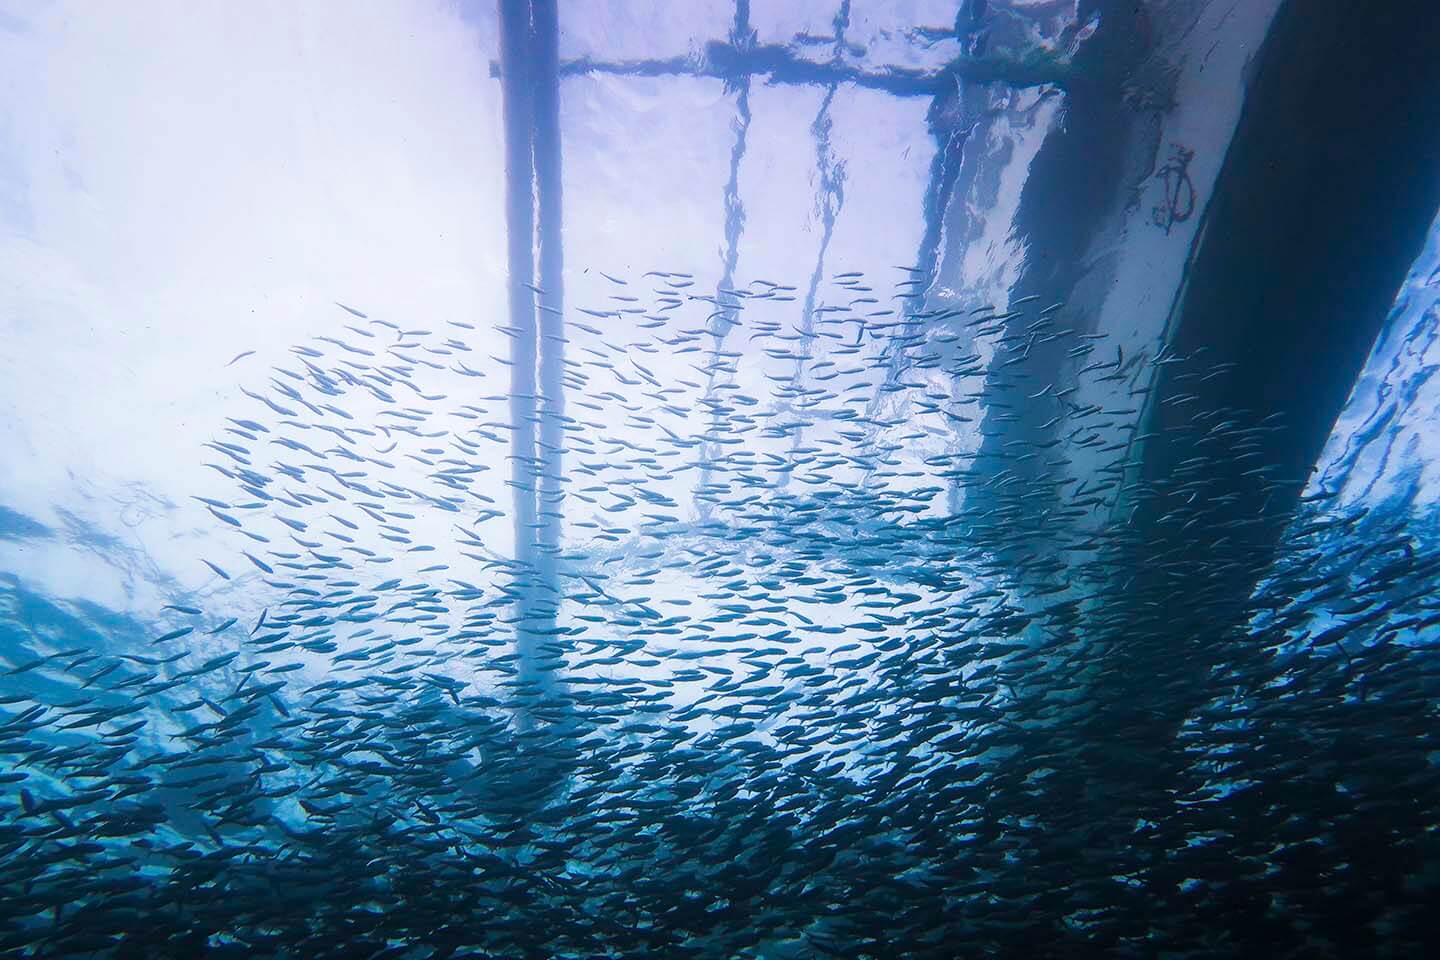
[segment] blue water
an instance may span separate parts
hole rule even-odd
[[[1420,956],[1435,942],[1440,666],[1432,344],[1440,308],[1440,220],[1409,260],[1339,413],[1246,406],[1265,391],[1243,363],[1174,348],[1178,306],[1242,102],[1247,45],[1265,36],[1273,6],[1231,17],[1204,5],[1137,24],[1105,7],[966,3],[559,7],[551,35],[544,3],[328,13],[285,10],[283,32],[211,10],[127,23],[42,7],[0,25],[7,51],[47,77],[37,107],[15,106],[0,150],[6,261],[19,279],[5,301],[8,466],[0,472],[0,953],[41,957],[499,957]],[[1093,154],[1155,163],[1136,188],[1062,204],[1057,184],[1107,191],[1095,170],[1064,181],[1065,132],[1093,121],[1097,68],[1143,34],[1174,69],[1128,68],[1114,98],[1164,133],[1096,143]],[[1305,475],[1278,453],[1294,435],[1330,431]],[[545,113],[546,37],[556,43],[555,113]],[[163,27],[184,43],[154,59],[149,34]],[[518,99],[505,76],[541,77]]]

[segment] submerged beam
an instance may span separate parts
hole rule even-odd
[[[553,689],[553,674],[538,646],[553,636],[558,603],[555,563],[559,551],[563,432],[563,244],[558,91],[558,18],[554,0],[499,0],[506,169],[506,207],[509,313],[512,330],[510,406],[516,613],[516,645],[520,674],[530,691],[543,697]]]
[[[1194,240],[1164,342],[1171,355],[1194,359],[1160,366],[1148,402],[1142,442],[1133,444],[1129,459],[1140,493],[1126,512],[1132,577],[1114,588],[1114,608],[1127,612],[1127,629],[1088,682],[1090,711],[1082,728],[1092,758],[1086,774],[1098,808],[1116,810],[1116,821],[1167,817],[1184,760],[1178,733],[1203,705],[1207,677],[1248,655],[1246,625],[1255,583],[1269,572],[1281,535],[1440,202],[1440,27],[1440,8],[1425,0],[1356,7],[1341,0],[1289,0],[1278,13],[1253,68],[1243,112]],[[1175,522],[1188,509],[1195,520]]]
[[[1052,84],[1063,86],[1086,83],[1085,78],[1075,72],[1067,61],[1037,50],[1021,56],[968,56],[956,59],[938,71],[891,66],[867,72],[836,61],[814,61],[797,55],[791,48],[781,44],[743,44],[714,41],[707,43],[700,58],[685,56],[648,60],[606,61],[582,58],[561,64],[563,76],[603,73],[633,76],[707,76],[729,81],[744,77],[763,75],[778,83],[822,85],[846,83],[899,96],[933,97],[955,87],[957,81],[977,83],[1001,83],[1018,87]]]
[[[505,135],[506,209],[509,320],[514,333],[511,339],[511,485],[514,491],[513,529],[515,558],[528,582],[533,564],[535,509],[535,387],[537,344],[534,241],[535,237],[534,155],[533,151],[534,111],[529,0],[499,0],[499,17],[501,37],[503,118]]]
[[[533,46],[534,164],[537,195],[537,245],[539,253],[539,333],[538,352],[539,410],[536,571],[537,598],[534,611],[541,636],[553,636],[559,596],[556,566],[563,524],[564,362],[563,219],[558,60],[558,15],[555,0],[533,0],[532,15]]]
[[[1231,377],[1198,383],[1179,381],[1174,373],[1161,377],[1152,399],[1148,430],[1162,432],[1140,450],[1145,476],[1159,476],[1192,453],[1163,430],[1184,414],[1165,400],[1189,393],[1200,408],[1235,407],[1257,424],[1273,419],[1284,425],[1266,444],[1263,465],[1298,484],[1309,476],[1440,203],[1440,30],[1440,8],[1427,0],[1403,0],[1360,7],[1337,0],[1291,0],[1283,8],[1261,54],[1246,108],[1194,246],[1167,342],[1180,356],[1203,351],[1208,363],[1234,364]],[[1215,467],[1230,474],[1235,491],[1256,501],[1263,486],[1224,464]],[[1294,504],[1294,497],[1273,500],[1268,507],[1280,524]]]
[[[1010,303],[1068,304],[1063,321],[1081,328],[1092,325],[1100,294],[1092,292],[1105,271],[1092,252],[1114,238],[1115,211],[1121,207],[1135,166],[1153,149],[1147,129],[1153,117],[1127,103],[1121,78],[1135,70],[1155,42],[1146,14],[1132,3],[1100,0],[1100,27],[1077,53],[1076,65],[1092,75],[1112,77],[1112,82],[1073,88],[1064,95],[1062,118],[1050,128],[1029,166],[1013,222],[1013,233],[1025,242],[1025,257],[1018,277],[1009,290]],[[1013,471],[1020,485],[1033,489],[1039,503],[1058,502],[1050,486],[1055,470],[1042,458],[1016,459],[1015,446],[1053,444],[1059,428],[1052,405],[1035,402],[1031,395],[1045,382],[1067,386],[1075,377],[1071,340],[1059,339],[1037,340],[1027,354],[1026,368],[1038,382],[1016,381],[1005,368],[993,369],[986,383],[985,415],[977,465],[992,472]],[[1007,322],[1006,336],[1027,339],[1035,316],[1022,312]]]
[[[967,489],[963,510],[980,512],[1016,499],[1018,486],[1034,514],[1062,512],[1067,482],[1103,504],[1091,531],[1105,550],[1105,583],[1087,592],[1075,622],[1089,653],[1072,701],[1055,710],[1043,733],[1067,758],[1042,789],[1050,808],[1074,812],[1056,831],[1084,837],[1084,858],[1103,861],[1137,840],[1136,825],[1179,821],[1186,759],[1181,733],[1215,693],[1213,678],[1256,652],[1246,624],[1256,580],[1271,572],[1281,533],[1440,201],[1440,7],[1422,0],[1359,6],[1335,0],[1146,6],[1100,0],[1101,25],[1076,58],[1082,67],[1097,57],[1127,73],[1112,87],[1071,88],[1028,169],[1014,227],[1025,253],[1011,303],[1035,297],[1032,312],[1063,301],[1054,326],[1094,338],[1096,354],[1075,360],[1064,347],[1029,353],[1023,374],[1001,370],[989,385],[977,470],[1017,477],[993,503]],[[1103,409],[1092,446],[1072,445],[1051,421],[1058,412]],[[941,280],[964,291],[964,249],[948,238]],[[964,237],[965,206],[957,204],[947,218],[947,238]],[[1021,343],[1036,315],[1029,311],[1004,331]],[[1012,562],[1046,549],[1044,542],[1014,544]],[[1117,377],[1079,374],[1092,361],[1115,366]],[[1072,391],[1063,410],[1048,399],[1045,388]],[[1265,911],[1259,898],[1242,908]],[[1170,361],[1194,353],[1193,365]]]
[[[1280,10],[1258,59],[1241,120],[1199,228],[1165,341],[1172,354],[1193,360],[1161,367],[1149,398],[1143,437],[1130,452],[1132,468],[1143,489],[1159,491],[1136,501],[1138,593],[1155,592],[1165,576],[1178,583],[1173,562],[1165,574],[1155,557],[1182,557],[1186,593],[1213,598],[1202,622],[1169,622],[1162,637],[1142,638],[1117,653],[1116,693],[1138,709],[1167,714],[1152,727],[1162,737],[1183,722],[1189,703],[1144,695],[1177,668],[1201,672],[1225,654],[1224,633],[1242,622],[1254,584],[1264,573],[1440,202],[1440,57],[1440,10],[1427,0],[1402,0],[1363,9],[1337,0],[1291,0]],[[1180,472],[1203,478],[1214,522],[1180,527],[1163,521],[1193,489],[1175,489]],[[1220,423],[1244,444],[1208,442],[1205,426]]]

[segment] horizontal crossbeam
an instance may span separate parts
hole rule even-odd
[[[708,77],[728,81],[750,76],[767,76],[770,83],[809,85],[853,84],[858,87],[880,90],[901,97],[933,97],[963,81],[973,83],[1005,83],[1018,88],[1051,84],[1064,88],[1073,79],[1065,62],[1038,57],[1028,60],[997,58],[958,58],[937,71],[891,66],[867,72],[840,62],[807,60],[781,44],[757,44],[741,46],[712,40],[700,56],[608,61],[585,57],[560,63],[559,70],[562,77],[601,74],[642,77],[683,76]],[[499,76],[498,65],[492,63],[492,75]]]

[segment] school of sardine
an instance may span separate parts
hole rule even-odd
[[[712,292],[679,271],[589,274],[606,295],[566,313],[562,380],[521,399],[531,421],[513,422],[509,344],[536,331],[450,320],[425,326],[337,304],[332,330],[273,358],[248,350],[222,368],[245,393],[206,449],[215,478],[192,508],[233,539],[233,552],[196,558],[211,587],[158,611],[142,650],[24,636],[0,653],[0,955],[37,957],[618,958],[1416,956],[1433,937],[1440,875],[1436,551],[1400,517],[1349,505],[1264,465],[1265,435],[1284,426],[1203,404],[1182,385],[1227,376],[1225,365],[1119,346],[1034,297],[999,308],[929,308],[916,269],[835,273],[817,293],[768,279]],[[1189,454],[1158,475],[1140,470],[1140,451],[1161,432],[1183,437]],[[1299,503],[1282,520],[1235,484]],[[1164,417],[1146,411],[1160,376],[1170,383]]]

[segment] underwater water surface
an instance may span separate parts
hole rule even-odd
[[[1426,73],[1396,54],[1440,39],[1440,11],[1350,23],[1337,3],[985,2],[416,2],[380,6],[23,3],[0,14],[0,397],[0,955],[32,957],[520,958],[1411,957],[1440,943],[1440,680],[1434,347],[1440,304],[1440,155],[1407,98],[1361,110],[1294,65],[1348,43],[1357,103],[1397,86],[1432,104]],[[1270,142],[1276,111],[1336,158],[1329,168]]]

